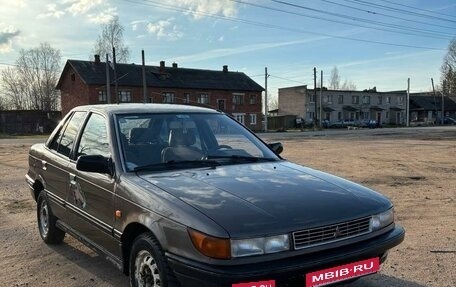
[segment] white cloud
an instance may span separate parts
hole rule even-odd
[[[46,6],[47,10],[45,13],[42,13],[37,16],[39,18],[45,18],[50,17],[59,18],[65,14],[65,12],[57,9],[57,5],[55,4],[49,4]]]
[[[63,3],[69,3],[71,4],[68,8],[67,10],[74,15],[83,14],[87,13],[88,12],[93,8],[98,6],[104,3],[106,1],[104,0],[68,0]]]
[[[12,26],[8,26],[6,27],[0,28],[0,53],[6,53],[11,51],[12,49],[12,39],[16,37],[20,34],[20,30],[17,29]],[[4,26],[4,24],[0,22],[0,27]]]
[[[167,0],[170,4],[189,9],[188,14],[192,15],[196,19],[200,19],[205,17],[205,14],[214,15],[220,14],[224,16],[231,17],[235,16],[237,13],[237,3],[233,1],[227,0]]]
[[[170,18],[166,20],[159,20],[158,22],[152,23],[147,24],[147,29],[149,33],[154,34],[156,35],[157,39],[161,39],[164,38],[171,41],[177,40],[183,36],[183,33],[177,25],[173,25],[174,18]]]
[[[107,9],[96,14],[88,14],[88,18],[90,22],[98,24],[108,23],[110,21],[117,15],[117,8],[113,7],[108,7]]]

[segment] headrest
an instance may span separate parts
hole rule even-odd
[[[135,144],[151,142],[152,138],[152,134],[150,129],[146,128],[133,128],[130,130],[129,139],[130,144]]]
[[[172,146],[190,146],[194,144],[196,142],[196,138],[194,132],[188,129],[171,129],[169,135],[169,145]]]

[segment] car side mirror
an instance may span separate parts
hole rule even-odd
[[[99,155],[81,155],[77,160],[76,165],[76,169],[82,171],[99,173],[113,175],[112,161],[111,158],[109,158]]]
[[[278,142],[274,143],[272,143],[268,144],[271,149],[278,155],[283,152],[283,147],[282,143]]]

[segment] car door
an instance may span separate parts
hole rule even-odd
[[[41,175],[43,178],[45,185],[46,193],[50,202],[50,206],[55,216],[64,221],[66,221],[66,217],[65,200],[67,197],[69,182],[69,161],[70,163],[69,157],[72,149],[78,132],[87,114],[86,112],[74,112],[61,127],[48,146],[48,151],[43,159],[41,159]]]
[[[67,200],[68,202],[68,214],[71,227],[99,248],[112,254],[118,256],[118,244],[112,235],[114,220],[114,186],[115,182],[114,177],[108,174],[104,174],[80,171],[76,170],[76,161],[79,156],[84,155],[101,155],[108,158],[111,157],[111,152],[107,129],[107,120],[103,115],[96,113],[91,113],[82,131],[73,159],[75,159],[69,164],[74,173],[69,173],[70,187]]]

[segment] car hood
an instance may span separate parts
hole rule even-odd
[[[273,162],[219,166],[215,168],[184,170],[157,174],[145,173],[138,174],[141,178],[173,195],[203,213],[222,227],[234,238],[276,234],[335,223],[371,215],[385,210],[391,207],[390,201],[383,196],[369,189],[338,177],[283,161]]]

